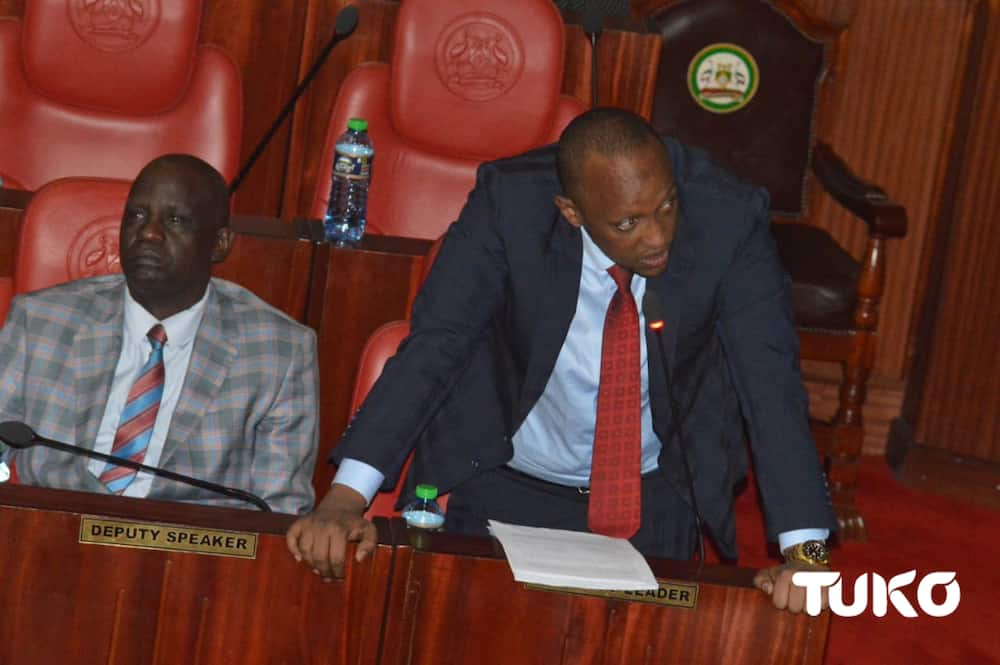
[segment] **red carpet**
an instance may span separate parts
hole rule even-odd
[[[859,481],[858,504],[868,527],[869,543],[845,543],[832,551],[835,567],[842,572],[848,589],[843,600],[852,602],[854,579],[866,572],[879,574],[886,579],[915,568],[918,580],[903,591],[920,615],[913,619],[902,618],[890,604],[886,617],[876,618],[869,609],[855,618],[833,617],[826,660],[827,665],[856,664],[973,664],[1000,663],[1000,610],[997,603],[1000,579],[1000,512],[910,490],[897,483],[882,458],[864,458]],[[916,601],[916,586],[925,574],[934,571],[956,571],[962,595],[958,609],[948,617],[936,618],[923,615]],[[766,554],[756,492],[752,485],[737,501],[740,565],[755,567],[774,564]],[[933,597],[941,603],[944,592]]]

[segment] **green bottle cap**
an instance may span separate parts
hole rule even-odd
[[[428,484],[418,484],[415,491],[416,496],[421,499],[430,500],[434,500],[438,494],[438,490],[436,486]]]
[[[368,127],[368,120],[361,118],[350,118],[348,122],[348,129],[354,131],[366,131]]]

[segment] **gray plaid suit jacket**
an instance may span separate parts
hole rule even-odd
[[[302,513],[311,508],[314,498],[311,482],[317,448],[318,390],[314,331],[290,319],[240,286],[215,278],[195,342],[190,363],[160,461],[162,468],[253,492],[281,513]],[[24,421],[43,436],[93,449],[121,349],[125,283],[122,275],[111,275],[67,283],[15,298],[0,336],[0,421]],[[87,469],[89,459],[38,447],[10,452],[22,484],[107,493],[106,487]],[[148,498],[242,507],[248,505],[181,483],[155,477]]]

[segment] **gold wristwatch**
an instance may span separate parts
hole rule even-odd
[[[782,554],[787,563],[796,562],[800,562],[815,565],[829,566],[829,552],[825,542],[818,540],[808,540],[785,549]]]

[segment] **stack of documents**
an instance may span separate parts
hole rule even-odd
[[[604,590],[652,590],[658,588],[658,583],[643,556],[626,540],[589,533],[519,526],[489,520],[490,531],[501,541],[516,581],[549,586]]]

